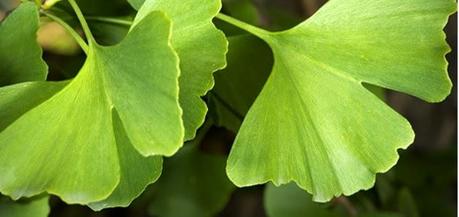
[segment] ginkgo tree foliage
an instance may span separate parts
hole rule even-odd
[[[311,17],[293,28],[279,32],[271,32],[236,19],[220,12],[223,3],[219,0],[129,0],[136,12],[132,19],[108,18],[98,20],[124,25],[125,33],[119,43],[109,46],[101,45],[87,21],[92,20],[75,0],[55,1],[24,1],[0,23],[0,193],[15,200],[37,196],[41,204],[47,194],[56,195],[68,204],[84,204],[96,211],[111,207],[126,207],[150,185],[160,179],[163,168],[163,158],[174,156],[186,142],[195,140],[196,133],[206,119],[208,108],[216,108],[215,122],[238,132],[226,163],[226,173],[230,181],[238,187],[253,186],[270,182],[277,186],[290,183],[310,193],[313,201],[324,202],[341,195],[350,195],[374,185],[376,174],[388,171],[398,160],[397,150],[407,148],[413,141],[415,135],[408,121],[364,86],[368,84],[405,93],[430,102],[439,102],[449,95],[452,86],[447,74],[445,55],[450,51],[442,30],[451,14],[457,10],[454,0],[330,0]],[[84,64],[74,78],[62,81],[47,80],[48,68],[36,38],[40,22],[55,21],[65,28],[87,56]],[[253,35],[228,37],[213,24],[215,18]],[[204,168],[204,157],[191,148],[194,158],[178,155],[177,161],[196,162],[199,166],[189,168]],[[61,15],[67,12],[63,8],[72,8],[70,15],[80,22],[77,27]],[[233,187],[218,175],[216,179],[228,195]],[[166,170],[164,179],[180,178],[179,170],[172,174]],[[173,172],[175,162],[173,157],[166,168]],[[215,85],[214,74],[218,69],[216,89],[205,98]],[[206,177],[203,182],[213,182],[212,176],[195,172]],[[221,166],[221,158],[208,160]],[[162,186],[179,181],[157,182]],[[197,207],[216,209],[197,203]],[[189,210],[201,209],[190,205]],[[226,198],[221,195],[212,195],[216,198]],[[167,195],[167,187],[161,193]]]

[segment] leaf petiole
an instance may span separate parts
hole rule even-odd
[[[264,39],[266,36],[267,35],[271,34],[270,32],[252,25],[239,20],[227,15],[220,13],[215,17],[217,18],[232,25],[237,27],[250,33],[260,38]]]
[[[78,33],[70,26],[64,21],[58,17],[46,12],[42,11],[41,12],[41,13],[54,21],[60,24],[63,28],[67,30],[70,35],[74,38],[81,48],[87,55],[89,51],[89,48],[85,41],[84,40],[80,35],[79,33]]]
[[[133,22],[129,20],[125,20],[117,18],[105,17],[100,17],[88,16],[85,18],[89,21],[92,21],[106,23],[118,25],[129,27],[133,24]]]
[[[88,39],[89,46],[91,46],[91,44],[96,42],[93,35],[92,34],[88,24],[87,23],[82,12],[75,1],[76,0],[68,0],[68,1],[76,14],[85,34],[87,39]]]

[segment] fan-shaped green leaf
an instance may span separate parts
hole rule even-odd
[[[288,31],[272,33],[232,21],[222,16],[222,18],[246,28],[266,41],[273,50],[275,61],[273,70],[265,86],[244,121],[229,157],[227,171],[231,180],[239,186],[248,186],[271,181],[278,185],[294,181],[302,188],[312,193],[315,201],[326,201],[341,194],[349,195],[361,189],[367,189],[374,185],[375,173],[385,172],[395,164],[398,158],[397,149],[406,147],[413,142],[414,134],[408,122],[361,85],[367,83],[407,93],[431,102],[441,101],[450,93],[451,83],[447,75],[444,55],[449,51],[442,29],[449,15],[456,10],[453,0],[388,0],[384,1],[362,0],[331,0],[307,21]]]
[[[62,89],[53,95],[51,90],[45,89],[41,99],[33,99],[33,103],[25,102],[29,106],[36,106],[19,117],[0,133],[0,191],[14,198],[33,196],[45,191],[59,196],[68,203],[86,203],[108,199],[93,206],[98,209],[105,206],[126,205],[144,189],[146,185],[156,180],[160,173],[161,161],[158,157],[142,158],[137,151],[144,155],[173,155],[182,144],[184,132],[178,98],[178,82],[179,68],[177,55],[170,46],[170,23],[162,13],[152,12],[137,24],[120,44],[110,47],[103,47],[92,41],[87,60],[79,74]],[[15,97],[8,94],[24,94],[25,100],[33,97],[27,93],[40,84],[26,84],[3,88],[1,93],[6,92],[7,97],[0,97],[0,105],[18,107],[21,103],[10,100]],[[50,99],[43,99],[47,93]],[[133,176],[141,177],[134,181]]]
[[[39,19],[37,6],[30,2],[23,3],[8,16],[4,21],[0,23],[0,86],[26,81],[45,80],[47,75],[47,68],[46,64],[42,59],[42,50],[38,45],[36,36],[39,25]]]
[[[212,20],[221,9],[221,0],[207,0],[203,1],[199,0],[147,0],[140,9],[134,23],[138,22],[140,19],[151,11],[156,10],[164,11],[171,19],[173,23],[172,41],[172,45],[179,55],[181,72],[180,81],[180,103],[184,111],[183,117],[185,128],[185,139],[189,140],[193,138],[199,126],[203,124],[207,109],[206,105],[201,98],[212,88],[214,83],[212,73],[217,70],[222,68],[226,65],[225,56],[227,49],[227,42],[223,33],[213,26]]]

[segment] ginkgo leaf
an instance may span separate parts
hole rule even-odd
[[[451,83],[446,72],[447,63],[443,57],[449,50],[442,30],[449,15],[456,10],[453,0],[389,0],[383,1],[361,0],[331,0],[307,21],[288,31],[272,33],[229,19],[222,14],[221,18],[244,28],[263,39],[271,46],[274,54],[275,64],[266,84],[245,118],[228,159],[227,174],[237,186],[248,186],[272,181],[276,186],[294,181],[302,188],[313,194],[316,201],[326,201],[341,194],[350,195],[361,189],[368,189],[374,185],[376,173],[385,172],[395,164],[398,158],[397,149],[406,148],[413,142],[414,134],[408,122],[364,87],[363,82],[407,93],[430,102],[439,102],[450,93]]]
[[[45,80],[47,75],[47,66],[42,57],[42,50],[37,42],[37,31],[39,27],[39,21],[38,10],[35,4],[30,2],[25,2],[12,12],[5,20],[0,23],[0,86],[26,81]]]
[[[0,216],[5,217],[47,217],[50,211],[50,208],[48,204],[49,196],[41,196],[36,198],[18,201],[13,201],[7,198],[0,196]]]
[[[150,183],[157,179],[160,173],[161,161],[158,157],[145,158],[139,155],[173,155],[183,143],[184,128],[181,119],[181,110],[178,100],[178,82],[179,70],[178,57],[170,45],[171,24],[163,13],[153,12],[132,28],[124,40],[116,46],[102,47],[91,40],[88,57],[83,67],[76,77],[60,90],[41,103],[36,100],[37,105],[16,119],[0,133],[0,192],[15,198],[33,196],[45,191],[57,195],[68,203],[88,203],[108,199],[94,205],[95,208],[118,205],[126,205]],[[17,106],[21,103],[12,100],[14,96],[0,98],[1,107]],[[7,92],[9,88],[19,88],[8,91],[12,94],[24,93],[25,98],[31,98],[17,85],[8,87],[0,92]],[[126,197],[119,199],[120,194]],[[25,87],[29,84],[19,84]],[[140,179],[134,180],[137,175]]]
[[[31,109],[37,106],[51,97],[62,89],[69,82],[63,81],[65,82],[26,82],[18,84],[12,85],[6,87],[0,88],[0,132],[2,131],[22,115]]]
[[[140,155],[133,147],[126,134],[118,115],[114,115],[114,132],[116,135],[116,141],[119,153],[120,169],[121,167],[120,173],[121,175],[120,182],[112,194],[105,200],[89,204],[89,207],[97,211],[109,207],[117,207],[121,206],[126,207],[145,190],[146,186],[154,182],[160,177],[162,169],[162,157],[156,156],[146,158]]]
[[[151,11],[158,10],[165,12],[171,19],[173,23],[172,41],[172,45],[177,52],[180,58],[180,67],[181,71],[180,82],[180,104],[183,109],[183,117],[185,128],[185,139],[189,140],[193,138],[198,128],[203,123],[207,110],[206,104],[201,98],[212,88],[214,83],[212,73],[222,68],[226,65],[225,56],[227,49],[227,42],[224,34],[213,25],[212,20],[220,10],[221,6],[221,0],[208,0],[204,1],[200,0],[146,0],[140,9],[134,23],[138,22],[139,20]]]

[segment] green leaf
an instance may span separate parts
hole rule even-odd
[[[121,206],[126,207],[145,190],[146,186],[154,182],[160,177],[162,169],[162,157],[157,156],[145,158],[138,153],[134,148],[122,126],[122,122],[117,114],[113,119],[114,121],[114,132],[116,136],[116,142],[119,149],[120,173],[121,175],[119,184],[112,194],[105,200],[89,204],[92,209],[98,211],[105,208],[112,207],[117,207]]]
[[[25,201],[12,201],[6,198],[0,197],[0,216],[5,217],[47,217],[50,211],[48,203],[49,196],[44,196],[39,198],[33,199],[29,199]]]
[[[202,153],[195,144],[188,144],[172,158],[165,161],[163,174],[157,183],[153,185],[154,196],[151,201],[150,213],[156,216],[167,217],[180,217],[197,216],[208,217],[212,216],[223,208],[229,199],[230,194],[235,188],[226,176],[224,171],[225,165],[225,158],[221,156]]]
[[[233,146],[228,161],[227,172],[231,180],[238,186],[249,186],[272,181],[276,186],[294,181],[302,188],[313,194],[315,201],[328,201],[334,196],[352,194],[362,189],[368,189],[374,185],[376,173],[384,172],[391,168],[398,160],[397,148],[407,148],[414,138],[414,134],[408,122],[361,85],[367,83],[407,93],[430,102],[439,102],[450,93],[451,83],[446,72],[447,64],[443,56],[449,51],[442,29],[449,15],[455,11],[454,1],[408,0],[404,1],[392,0],[381,1],[361,0],[334,0],[329,2],[307,21],[288,31],[272,33],[236,21],[222,15],[221,18],[240,26],[265,40],[273,50],[275,61],[274,68],[261,93],[247,115]]]
[[[64,88],[68,82],[26,82],[1,88],[0,89],[0,132],[2,131],[26,112],[42,103]]]
[[[134,23],[135,23],[151,11],[156,10],[164,11],[171,19],[173,23],[172,41],[172,45],[177,52],[180,58],[180,67],[181,71],[180,80],[180,104],[183,109],[183,117],[185,128],[185,139],[190,140],[195,136],[196,130],[203,124],[207,109],[206,104],[201,98],[213,87],[214,83],[212,73],[222,68],[226,65],[225,56],[227,49],[227,42],[224,34],[213,26],[212,20],[220,10],[221,6],[220,0],[208,0],[204,1],[200,0],[147,0],[140,9]]]
[[[34,3],[28,2],[23,3],[8,16],[4,21],[0,23],[0,86],[2,86],[25,81],[45,80],[47,75],[47,68],[46,64],[42,59],[42,51],[37,42],[37,31],[39,27],[39,21],[38,10]]]
[[[227,55],[228,64],[226,68],[216,73],[215,74],[215,87],[209,95],[216,115],[216,124],[227,128],[237,132],[242,122],[242,120],[260,92],[267,78],[272,67],[273,61],[272,53],[269,47],[262,40],[250,35],[228,37],[229,43],[229,51]]]
[[[268,184],[265,189],[264,199],[264,203],[267,214],[270,217],[303,217],[307,216],[316,217],[337,217],[342,215],[321,204],[313,202],[312,197],[294,184],[290,184],[284,185],[277,187],[271,184]]]
[[[68,203],[87,203],[105,200],[92,206],[96,209],[114,206],[125,206],[150,183],[157,179],[160,173],[161,161],[159,157],[143,158],[138,152],[145,156],[154,155],[173,155],[182,145],[184,132],[178,98],[178,82],[179,68],[177,55],[170,46],[170,23],[163,13],[154,12],[147,16],[135,26],[120,44],[110,47],[103,47],[91,41],[88,59],[78,75],[61,90],[45,101],[26,112],[0,133],[0,192],[15,198],[33,196],[45,191],[59,196]],[[0,97],[0,105],[8,106],[15,102],[4,101],[15,97]],[[10,93],[24,92],[14,90]]]

